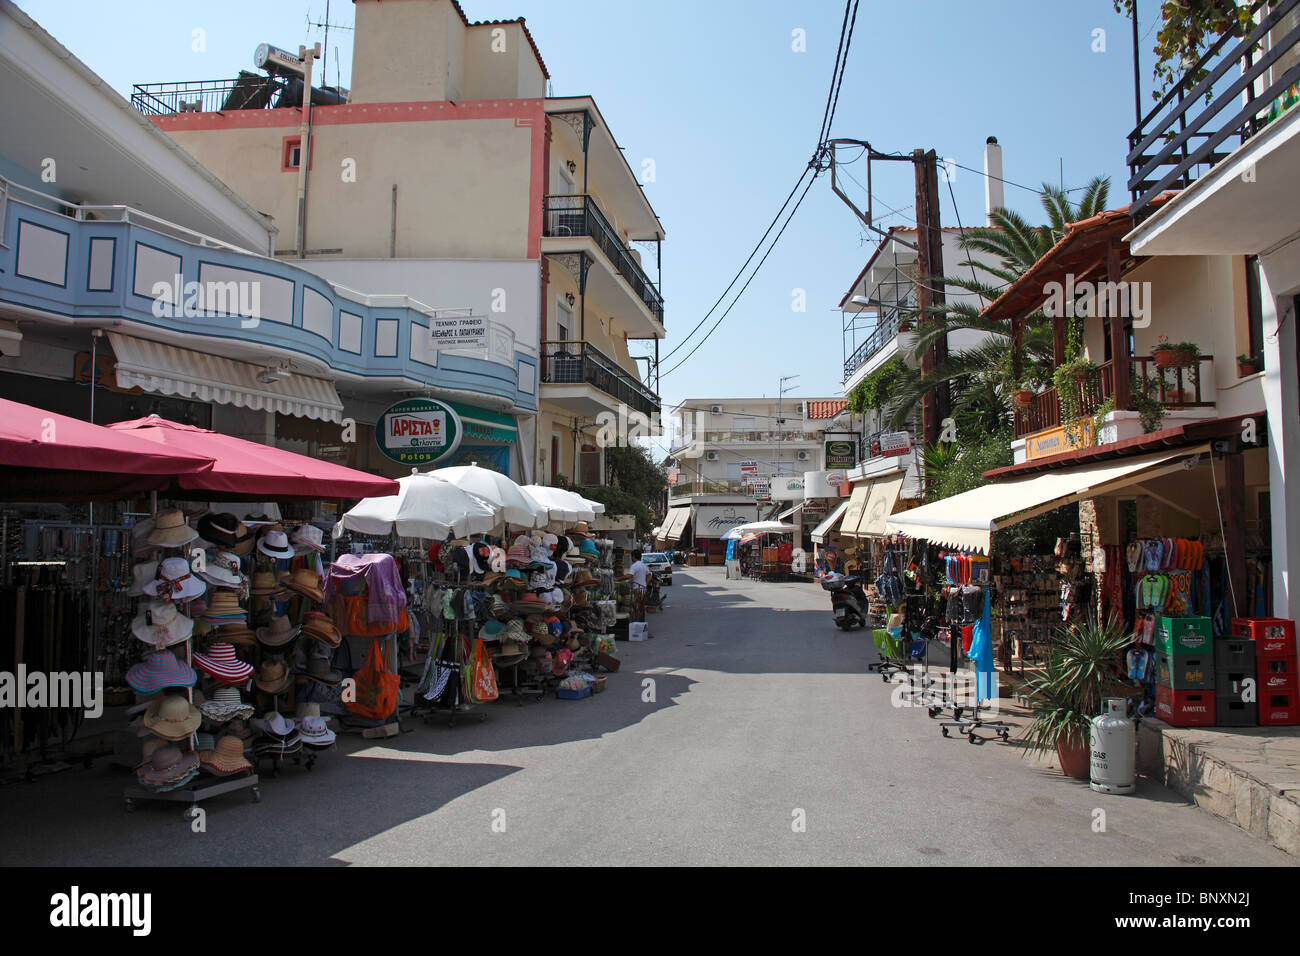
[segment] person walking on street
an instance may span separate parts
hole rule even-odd
[[[645,610],[646,590],[649,571],[648,567],[642,560],[643,551],[637,550],[633,554],[634,560],[623,580],[631,580],[632,588],[632,603],[631,620],[635,622],[645,622]]]

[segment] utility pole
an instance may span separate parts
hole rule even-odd
[[[943,274],[942,234],[938,188],[937,157],[934,150],[924,151],[918,149],[913,152],[916,188],[915,204],[918,230],[918,276],[917,280],[918,330],[944,320],[930,311],[943,305],[946,300],[940,278]],[[947,383],[924,395],[922,407],[924,444],[928,446],[937,444],[944,420],[950,413],[950,395]],[[946,361],[948,354],[946,334],[922,355],[921,373],[925,377]]]
[[[777,449],[777,459],[773,478],[780,477],[782,473],[781,469],[784,431],[783,402],[784,394],[794,391],[798,386],[791,386],[787,387],[786,383],[800,377],[799,375],[781,377],[779,381],[778,402],[778,413],[776,422],[778,430]],[[769,492],[771,488],[773,481],[769,486]]]
[[[297,259],[305,258],[306,238],[307,185],[311,153],[311,101],[314,63],[321,53],[321,46],[318,42],[311,48],[300,46],[298,55],[304,64],[303,95],[301,114],[297,195],[297,230],[296,243]]]

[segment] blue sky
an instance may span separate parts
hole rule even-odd
[[[634,169],[652,157],[657,177],[644,187],[668,232],[663,252],[668,354],[703,316],[740,266],[812,155],[823,112],[844,7],[838,0],[792,3],[773,0],[665,0],[652,4],[583,0],[462,0],[471,20],[525,17],[551,74],[555,95],[593,94]],[[891,152],[923,147],[978,171],[986,136],[995,134],[1004,148],[1004,178],[1032,187],[1046,180],[1079,186],[1098,173],[1112,177],[1111,206],[1124,205],[1124,138],[1134,124],[1130,25],[1106,0],[862,0],[832,135],[869,140],[879,150]],[[661,382],[665,408],[686,397],[774,395],[782,375],[798,375],[796,396],[838,395],[842,357],[840,313],[834,308],[874,244],[830,190],[828,174],[820,177],[758,278],[705,345]],[[134,0],[18,0],[19,6],[125,96],[134,83],[229,77],[247,68],[260,41],[288,48],[321,40],[326,0]],[[905,211],[880,225],[908,224],[912,201],[911,166],[892,163],[872,179],[877,202]],[[984,221],[983,176],[958,168],[952,186],[963,225]],[[330,32],[326,75],[349,83],[351,33]],[[1144,101],[1148,105],[1157,0],[1141,0]],[[1041,222],[1036,194],[1007,185],[1006,204]],[[350,26],[354,9],[348,0],[331,0],[331,21]],[[945,185],[940,183],[944,224],[958,221]],[[792,50],[794,30],[805,31],[806,53]],[[807,312],[792,310],[796,289],[806,292]],[[695,339],[662,364],[666,371],[692,347]],[[1098,29],[1105,31],[1105,52],[1094,52]],[[203,29],[204,49],[196,52],[193,31]]]

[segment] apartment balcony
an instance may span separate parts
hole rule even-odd
[[[658,413],[660,408],[659,397],[632,374],[589,343],[577,341],[548,341],[541,344],[543,398],[582,415],[595,415],[612,409],[612,403],[622,403],[632,411],[650,416]]]
[[[752,497],[746,489],[745,485],[740,481],[710,480],[697,480],[688,482],[680,482],[669,485],[669,498],[682,498],[696,496],[717,496]]]
[[[1216,402],[1206,400],[1214,382],[1213,356],[1201,355],[1195,368],[1172,368],[1157,370],[1153,357],[1145,356],[1133,357],[1131,365],[1132,382],[1138,392],[1154,399],[1168,411],[1207,409],[1205,417],[1212,417]],[[1060,398],[1056,388],[1052,387],[1036,394],[1028,407],[1015,409],[1013,426],[1014,438],[1019,439],[1060,427],[1063,423]],[[1090,417],[1115,396],[1114,383],[1115,369],[1113,361],[1098,365],[1098,374],[1075,385],[1076,397],[1081,416]],[[1128,408],[1117,411],[1134,411],[1136,403],[1131,400]],[[1202,383],[1208,386],[1203,392]]]
[[[236,78],[227,79],[170,82],[132,85],[131,105],[145,116],[164,116],[186,112],[223,112],[252,109],[298,108],[302,105],[302,81],[242,71]],[[336,105],[346,102],[345,93],[328,88],[312,88],[312,102],[313,106]]]
[[[882,310],[878,324],[868,334],[866,339],[856,346],[844,361],[842,381],[847,389],[851,389],[862,378],[896,354],[909,350],[915,337],[912,327],[914,306],[905,300]]]
[[[1219,38],[1186,74],[1191,78],[1204,70],[1204,78],[1194,83],[1187,78],[1172,87],[1129,135],[1127,159],[1133,218],[1140,223],[1129,241],[1133,253],[1144,255],[1254,255],[1291,237],[1300,218],[1300,197],[1294,187],[1294,171],[1300,167],[1300,100],[1291,89],[1300,79],[1300,0],[1257,0],[1251,6],[1252,22],[1245,36]],[[1146,207],[1166,189],[1182,191],[1155,211]]]
[[[586,272],[586,294],[594,296],[606,312],[617,315],[625,322],[633,315],[627,306],[632,304],[646,321],[633,324],[633,330],[639,337],[662,337],[664,322],[663,300],[657,288],[644,271],[635,252],[626,245],[590,195],[548,195],[545,199],[542,252],[549,255],[589,251],[593,259],[603,264],[603,269]]]
[[[711,431],[702,433],[704,444],[768,444],[775,445],[785,443],[817,443],[820,439],[816,433],[799,431]]]

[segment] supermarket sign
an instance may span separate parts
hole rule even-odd
[[[375,438],[380,451],[392,461],[415,466],[435,463],[455,451],[460,443],[464,429],[459,416],[448,404],[432,399],[418,398],[403,401],[389,407],[380,417],[375,429]]]

